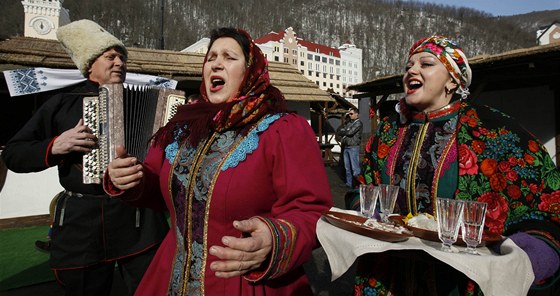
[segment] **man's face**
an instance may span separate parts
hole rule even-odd
[[[118,51],[113,48],[111,48],[99,56],[93,63],[88,71],[90,80],[96,82],[101,85],[101,84],[114,83],[121,83],[125,81],[127,68],[126,63],[126,59],[124,55]]]
[[[356,111],[352,110],[350,110],[349,113],[348,113],[351,119],[354,120],[358,118],[358,113]]]

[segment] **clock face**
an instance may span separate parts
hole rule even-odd
[[[288,41],[290,43],[292,43],[293,39],[291,38],[289,38]]]
[[[36,32],[41,35],[44,35],[49,33],[54,27],[51,21],[45,18],[35,18],[31,21],[31,25]]]

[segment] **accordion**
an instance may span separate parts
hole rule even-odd
[[[178,90],[127,84],[107,84],[99,86],[99,97],[84,97],[83,102],[83,114],[84,124],[89,127],[98,139],[98,148],[83,156],[83,184],[100,184],[105,171],[110,161],[117,157],[115,149],[117,145],[123,145],[129,154],[134,156],[143,162],[149,145],[149,140],[158,129],[167,123],[176,112],[178,106],[185,103],[185,92]]]

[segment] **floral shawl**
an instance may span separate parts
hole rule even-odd
[[[447,159],[439,160],[448,164],[452,162],[458,164],[455,198],[466,200],[475,200],[489,203],[485,224],[485,231],[505,235],[509,235],[519,231],[523,231],[544,240],[560,254],[560,173],[542,144],[533,136],[521,127],[509,116],[487,106],[476,106],[462,100],[458,113],[458,122],[452,145],[457,152],[445,154]],[[387,183],[393,180],[394,163],[396,163],[399,137],[407,127],[406,120],[407,112],[401,112],[401,119],[398,114],[382,118],[375,135],[367,142],[361,177],[363,183]],[[556,281],[558,275],[545,284],[550,286]],[[471,285],[469,289],[471,293],[476,289]]]
[[[456,138],[457,154],[450,154],[459,165],[458,187],[455,195],[457,199],[482,201],[490,204],[485,227],[493,233],[507,234],[521,229],[534,228],[525,225],[540,225],[551,232],[545,235],[559,252],[560,231],[558,227],[560,223],[560,174],[546,150],[534,137],[521,127],[510,117],[495,109],[484,106],[474,106],[466,102],[461,102]],[[392,159],[391,148],[396,142],[400,130],[404,128],[396,116],[391,118],[387,117],[382,120],[375,136],[371,138],[366,148],[366,156],[363,163],[365,183],[380,183],[382,179],[389,178],[387,170],[391,165],[388,160]]]

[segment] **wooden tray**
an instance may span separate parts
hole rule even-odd
[[[348,231],[379,240],[390,242],[400,242],[408,240],[413,235],[408,233],[399,233],[386,231],[363,225],[367,218],[360,216],[338,212],[328,211],[322,215],[330,224]]]

